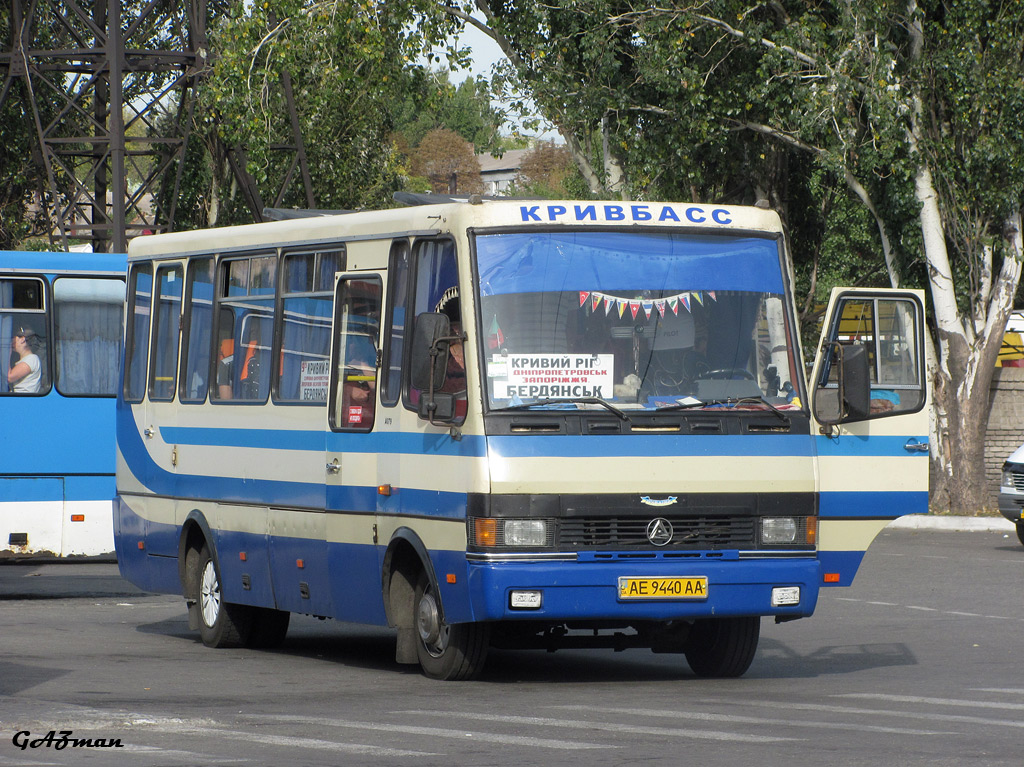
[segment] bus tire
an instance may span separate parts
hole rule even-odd
[[[747,671],[754,658],[759,640],[760,617],[738,617],[734,618],[704,619],[696,621],[690,631],[684,651],[689,666],[698,677],[730,678],[739,677]]]
[[[290,612],[267,608],[251,608],[251,624],[246,647],[269,649],[280,647],[284,642],[290,622]]]
[[[219,573],[216,563],[213,559],[208,545],[203,544],[198,556],[198,588],[197,601],[200,637],[206,646],[215,648],[243,646],[248,639],[252,621],[252,609],[247,606],[223,602]]]
[[[1024,545],[1024,521],[1016,521],[1016,530],[1017,536],[1021,544]]]
[[[416,646],[419,662],[424,674],[429,678],[450,681],[466,680],[477,677],[484,667],[489,644],[490,626],[482,623],[447,624],[441,618],[434,585],[425,573],[421,573],[416,587],[413,605],[417,639]]]

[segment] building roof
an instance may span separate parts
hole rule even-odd
[[[522,160],[532,149],[517,149],[505,151],[500,158],[492,154],[481,154],[477,156],[480,168],[482,174],[516,171],[521,167]]]

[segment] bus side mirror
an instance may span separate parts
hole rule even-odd
[[[450,321],[446,315],[439,313],[422,313],[416,317],[414,326],[411,355],[411,387],[425,391],[440,389],[444,384],[448,360],[450,329]]]
[[[419,390],[418,415],[432,424],[452,422],[455,418],[455,395],[438,391],[445,382],[452,338],[449,317],[440,313],[422,313],[416,317],[412,341],[410,382],[412,387]]]
[[[829,434],[836,424],[866,420],[870,413],[870,380],[867,349],[863,344],[843,344],[833,341],[828,347],[828,352],[832,357],[832,364],[837,365],[837,388],[831,388],[818,384],[815,393],[815,413],[824,433]]]

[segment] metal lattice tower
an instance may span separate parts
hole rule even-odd
[[[196,92],[208,62],[207,21],[211,12],[223,10],[228,0],[6,0],[11,3],[9,38],[6,49],[0,48],[0,106],[8,99],[20,100],[25,118],[33,122],[38,144],[36,161],[45,168],[48,189],[39,191],[53,225],[51,241],[67,250],[70,238],[90,240],[95,251],[125,251],[129,238],[146,232],[173,231],[186,150],[193,123]],[[244,151],[237,147],[226,150],[254,220],[262,220],[263,201],[251,177],[245,172]],[[297,132],[281,148],[294,153],[294,161],[282,186],[288,186],[299,168],[309,208],[314,206],[301,137]],[[298,128],[288,81],[284,84],[293,128]]]

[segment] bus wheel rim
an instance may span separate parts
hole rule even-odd
[[[214,626],[220,612],[221,600],[219,585],[214,566],[212,561],[208,561],[203,571],[200,596],[201,606],[204,621],[208,627]]]

